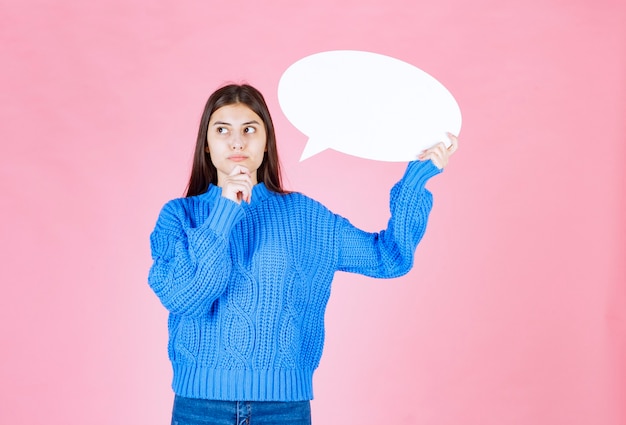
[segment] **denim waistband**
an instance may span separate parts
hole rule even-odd
[[[177,395],[175,399],[171,425],[202,425],[206,424],[217,425],[247,425],[251,424],[260,425],[311,425],[310,401],[289,402],[259,401],[229,401],[198,399],[184,397]]]

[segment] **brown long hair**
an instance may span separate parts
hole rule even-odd
[[[235,104],[244,104],[257,114],[262,119],[266,132],[266,150],[261,164],[257,172],[257,178],[259,182],[263,182],[269,190],[279,193],[287,193],[282,187],[280,164],[277,151],[275,131],[269,110],[262,94],[255,88],[247,84],[230,84],[218,89],[208,98],[201,118],[190,177],[187,187],[185,196],[188,197],[206,193],[209,183],[217,185],[217,170],[211,161],[210,154],[206,150],[208,126],[212,113],[223,106]]]

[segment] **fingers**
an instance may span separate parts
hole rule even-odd
[[[447,134],[451,142],[450,146],[447,148],[450,154],[451,155],[457,151],[458,149],[458,138],[457,136],[453,134],[448,132]]]
[[[447,134],[450,140],[450,144],[447,148],[443,142],[438,143],[432,147],[423,151],[417,158],[422,161],[431,160],[440,170],[446,167],[449,161],[450,156],[458,150],[458,137],[450,133]]]
[[[249,203],[251,198],[253,185],[251,175],[248,169],[242,166],[236,166],[224,180],[222,186],[222,196],[232,200],[235,202],[239,203],[243,200]]]
[[[430,160],[440,169],[443,169],[447,164],[448,156],[447,149],[444,143],[440,142],[434,146],[422,152],[418,158],[423,161]]]

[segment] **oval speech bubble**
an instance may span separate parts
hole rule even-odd
[[[446,132],[458,135],[461,128],[461,114],[459,106],[450,92],[433,77],[416,67],[400,60],[379,54],[361,51],[342,50],[323,52],[308,56],[295,62],[283,73],[278,86],[279,103],[287,119],[309,138],[300,160],[306,159],[328,148],[362,158],[383,161],[412,161],[422,151],[441,141],[450,144]]]

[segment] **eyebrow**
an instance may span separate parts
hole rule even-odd
[[[220,121],[216,121],[213,125],[213,126],[220,125],[225,125],[232,126],[233,124],[226,122]],[[240,125],[244,125],[243,126],[252,124],[261,125],[258,121],[254,120],[246,122],[245,122]]]

